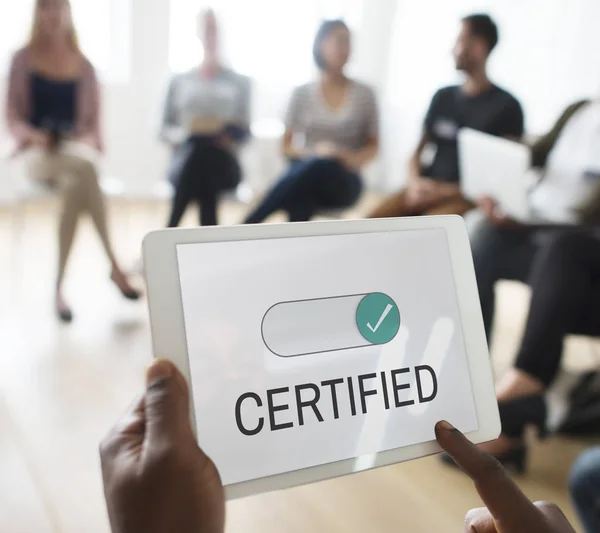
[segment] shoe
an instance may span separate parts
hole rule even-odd
[[[502,433],[509,438],[522,438],[526,427],[533,426],[538,430],[538,435],[542,440],[547,436],[548,432],[546,424],[547,412],[547,408],[544,396],[541,394],[537,394],[499,403],[500,418],[502,425]]]
[[[73,314],[71,310],[67,307],[61,307],[57,305],[56,308],[56,312],[59,319],[62,323],[69,324],[73,321]]]
[[[507,470],[522,475],[526,474],[527,456],[527,449],[524,445],[499,455],[495,456],[496,460]],[[442,453],[440,457],[441,461],[446,465],[458,468],[458,466],[452,457],[446,453]]]
[[[116,272],[117,271],[113,271],[111,275],[111,279],[115,284],[123,296],[127,299],[132,301],[136,301],[140,299],[142,293],[132,288],[127,285],[127,287],[122,287],[118,280],[118,276]],[[123,275],[123,279],[125,280]]]
[[[536,426],[540,440],[546,438],[548,434],[546,423],[547,411],[546,403],[543,394],[538,394],[498,403],[502,427],[502,434],[512,439],[522,439],[527,426]],[[495,457],[503,466],[520,474],[524,474],[526,470],[527,449],[524,445],[508,451]],[[453,459],[447,454],[442,454],[441,459],[446,465],[457,467]]]

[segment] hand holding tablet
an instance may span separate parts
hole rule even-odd
[[[154,350],[155,355],[167,354],[191,384],[191,418],[200,446],[216,464],[229,499],[329,478],[439,452],[433,429],[438,420],[449,420],[477,443],[496,438],[501,430],[466,228],[459,217],[429,218],[215,228],[157,232],[146,237],[144,251]]]
[[[103,475],[108,512],[113,533],[163,533],[168,530],[183,533],[224,533],[225,514],[223,488],[215,466],[197,445],[189,423],[188,392],[185,379],[169,361],[157,361],[148,371],[146,392],[130,409],[103,442],[101,449]],[[467,529],[485,533],[500,533],[495,524],[502,524],[502,533],[522,533],[536,531],[551,533],[574,533],[571,527],[558,507],[548,504],[531,504],[495,460],[480,451],[461,434],[444,421],[436,425],[436,436],[441,448],[448,452],[470,477],[475,481],[477,489],[488,508],[477,509],[468,513],[465,523]]]

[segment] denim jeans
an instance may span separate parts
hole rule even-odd
[[[572,470],[570,478],[570,491],[576,508],[587,533],[596,533],[600,531],[600,447],[588,451],[581,456],[577,461]]]
[[[311,158],[311,159],[292,162],[287,172],[276,184],[261,203],[247,218],[245,223],[254,224],[262,222],[273,213],[279,210],[287,211],[290,222],[308,221],[321,209],[342,208],[351,206],[357,201],[362,190],[362,184],[359,176],[343,167],[339,162],[331,159]]]

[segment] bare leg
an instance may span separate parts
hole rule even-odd
[[[84,148],[79,155],[77,146],[72,144],[66,153],[62,153],[58,155],[60,163],[72,175],[77,187],[80,192],[77,197],[81,209],[85,209],[89,212],[111,265],[112,269],[111,278],[125,297],[132,299],[136,299],[140,296],[131,286],[117,261],[109,236],[105,205],[103,195],[98,180],[98,176],[95,164],[87,155]]]
[[[50,181],[58,183],[62,196],[62,204],[59,225],[58,237],[59,253],[57,273],[55,301],[56,309],[62,321],[68,322],[72,321],[72,313],[63,296],[62,287],[66,268],[72,247],[78,222],[82,209],[82,193],[81,188],[77,186],[76,176],[68,172],[62,164],[58,155],[39,148],[30,148],[22,155],[28,177],[34,181],[45,183],[49,186]]]
[[[56,290],[56,304],[57,310],[62,319],[66,321],[72,321],[72,314],[70,309],[64,299],[62,292],[62,285],[69,257],[71,252],[80,215],[83,210],[85,197],[83,189],[75,176],[65,176],[61,186],[63,198],[62,199],[62,210],[59,223],[59,260]]]

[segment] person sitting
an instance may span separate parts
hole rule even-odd
[[[196,201],[200,208],[200,224],[204,226],[218,225],[218,199],[224,191],[235,189],[241,181],[241,171],[236,154],[238,145],[249,136],[251,87],[249,79],[224,66],[220,53],[219,30],[215,14],[211,9],[200,13],[199,24],[205,57],[200,66],[189,72],[177,75],[171,80],[166,101],[160,137],[174,148],[174,153],[170,170],[170,179],[176,189],[167,227],[177,227],[190,202]]]
[[[551,236],[536,252],[530,270],[529,284],[532,291],[531,303],[524,333],[514,366],[498,385],[497,394],[503,431],[499,439],[483,446],[484,450],[494,455],[501,463],[521,473],[525,471],[527,450],[524,438],[525,428],[535,426],[542,437],[546,435],[547,410],[544,395],[558,374],[562,357],[564,338],[570,334],[600,337],[600,233],[597,228],[563,230]],[[451,458],[444,456],[445,462],[452,464]],[[518,249],[515,254],[522,254]]]
[[[245,223],[253,224],[260,223],[279,209],[286,211],[291,222],[308,221],[322,209],[334,209],[350,207],[358,201],[362,190],[362,183],[359,173],[364,166],[375,158],[378,150],[378,113],[375,95],[370,87],[346,76],[345,68],[350,56],[350,32],[346,24],[340,20],[324,21],[318,32],[313,47],[314,59],[321,72],[320,80],[299,86],[293,93],[286,118],[286,129],[283,140],[283,152],[291,163],[288,171],[276,184],[252,213],[246,218]]]
[[[85,211],[89,212],[112,266],[112,280],[127,299],[137,300],[141,294],[132,288],[118,263],[109,238],[103,197],[98,180],[97,162],[102,146],[99,119],[99,89],[94,68],[80,50],[68,0],[37,0],[35,6],[30,42],[13,56],[10,72],[6,112],[9,130],[17,145],[17,156],[22,159],[29,178],[58,188],[62,195],[62,209],[59,226],[59,255],[55,305],[58,316],[64,322],[71,322],[74,316],[63,296],[62,289],[66,267],[80,214]]]
[[[216,466],[198,446],[190,425],[189,394],[186,380],[173,364],[167,361],[156,361],[147,371],[145,392],[101,442],[100,451],[104,491],[112,533],[223,533],[225,529],[225,500],[223,486]],[[473,479],[477,490],[486,507],[470,511],[465,518],[465,531],[481,533],[575,533],[559,507],[545,502],[531,503],[494,459],[480,450],[446,421],[436,424],[435,433],[439,445],[454,458],[467,475]]]
[[[460,179],[457,139],[458,131],[462,128],[470,128],[501,137],[521,139],[524,129],[524,118],[521,105],[511,94],[491,82],[487,74],[487,62],[499,39],[497,26],[488,15],[476,14],[462,19],[462,27],[453,51],[456,67],[466,75],[463,85],[442,88],[434,95],[425,119],[423,133],[416,150],[409,163],[407,187],[386,199],[370,214],[371,218],[399,217],[404,216],[454,214],[463,215],[474,207],[473,203],[462,196],[459,185]],[[430,164],[423,165],[422,160],[426,150],[435,149],[435,155]]]
[[[585,528],[586,533],[597,533],[600,529],[600,447],[596,447],[582,454],[573,467],[570,476],[570,490],[573,501],[581,521]]]
[[[594,193],[600,173],[600,100],[595,102],[583,101],[575,103],[566,109],[550,132],[538,140],[532,147],[532,161],[534,167],[543,169],[543,177],[530,196],[533,223],[520,223],[511,219],[500,212],[493,198],[484,198],[479,202],[483,216],[471,224],[470,237],[480,298],[487,337],[491,340],[495,305],[495,286],[497,281],[504,279],[525,282],[528,278],[535,257],[549,234],[577,224],[581,221],[580,213]]]

